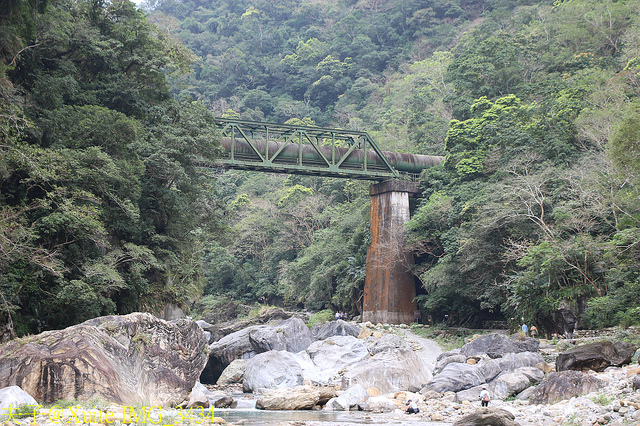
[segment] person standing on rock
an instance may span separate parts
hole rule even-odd
[[[481,406],[484,407],[488,407],[489,401],[490,401],[490,397],[488,391],[487,392],[485,385],[484,387],[483,385],[482,390],[480,393]]]
[[[536,338],[538,331],[536,326],[534,325],[532,325],[530,331],[532,337],[535,338]]]

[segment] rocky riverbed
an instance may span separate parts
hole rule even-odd
[[[286,422],[286,416],[273,418],[265,415],[261,424],[304,424],[308,425],[357,424],[436,424],[585,425],[604,424],[621,425],[640,423],[640,398],[636,347],[624,344],[599,344],[597,336],[551,342],[514,336],[510,338],[503,334],[488,334],[471,337],[466,345],[459,350],[443,353],[434,341],[417,336],[409,328],[385,325],[359,324],[361,339],[377,339],[373,347],[383,341],[388,345],[382,352],[399,347],[407,348],[428,364],[433,376],[422,389],[403,389],[384,393],[375,388],[361,389],[358,403],[333,402],[336,398],[323,404],[323,410],[346,410],[338,422],[327,418],[317,419],[311,415]],[[577,367],[591,364],[603,367],[600,372],[583,368],[578,371],[555,372],[556,359],[562,354],[564,361],[571,358]],[[347,379],[351,368],[347,366],[336,373],[343,378],[339,382],[338,398],[352,397],[356,386]],[[241,413],[221,412],[221,417],[241,425],[256,422],[255,412],[243,417]],[[295,386],[275,392],[263,389],[258,393],[286,395],[290,403],[304,386]],[[488,388],[493,396],[487,410],[480,407],[479,392],[483,386]],[[420,413],[408,415],[404,410],[408,399],[418,402]],[[393,370],[392,364],[385,371],[373,368],[374,374],[384,375]],[[590,342],[592,347],[586,354],[571,348],[586,348]],[[482,416],[494,419],[483,423]],[[537,404],[533,400],[545,400]],[[258,400],[264,396],[254,395]],[[226,392],[218,387],[217,392]]]
[[[591,336],[551,342],[503,333],[483,333],[470,337],[462,348],[444,352],[434,341],[419,336],[406,326],[334,321],[308,328],[302,319],[279,313],[264,321],[220,327],[187,320],[167,322],[146,314],[98,318],[68,329],[20,339],[0,346],[0,388],[0,407],[3,421],[25,424],[216,424],[346,425],[350,424],[497,425],[623,425],[640,423],[640,373],[637,348],[610,335],[604,340]],[[479,394],[486,387],[492,397],[488,408],[480,408]],[[417,403],[420,413],[407,415],[404,410],[409,399]],[[13,408],[26,404],[13,419]],[[638,335],[638,330],[628,329],[627,335]]]

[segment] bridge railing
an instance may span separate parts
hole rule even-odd
[[[238,120],[216,118],[216,122],[222,133],[221,143],[223,148],[222,161],[226,167],[242,169],[374,180],[382,180],[404,177],[417,177],[423,169],[440,163],[442,157],[434,157],[382,151],[371,137],[365,132],[304,126],[286,125]]]

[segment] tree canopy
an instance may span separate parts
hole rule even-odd
[[[639,0],[492,1],[368,0],[305,0],[251,1],[147,0],[142,11],[128,1],[6,0],[0,9],[0,286],[2,318],[12,322],[7,332],[22,334],[66,325],[97,315],[155,309],[170,301],[196,311],[201,300],[229,298],[243,303],[271,303],[311,309],[334,308],[359,313],[369,239],[367,183],[346,180],[200,169],[219,155],[214,116],[368,131],[383,149],[444,156],[444,165],[426,170],[421,177],[422,195],[407,226],[410,247],[414,252],[419,308],[437,318],[456,311],[450,322],[481,327],[484,321],[531,322],[544,332],[557,331],[559,309],[570,309],[583,327],[640,323],[638,155],[640,73]]]

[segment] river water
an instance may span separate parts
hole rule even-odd
[[[303,422],[307,426],[342,426],[367,424],[390,425],[410,424],[417,426],[444,426],[450,423],[422,421],[419,417],[406,414],[377,414],[355,411],[346,412],[302,410],[296,411],[271,411],[261,410],[215,409],[215,416],[223,419],[229,423],[261,426],[266,425],[272,426],[282,422]]]

